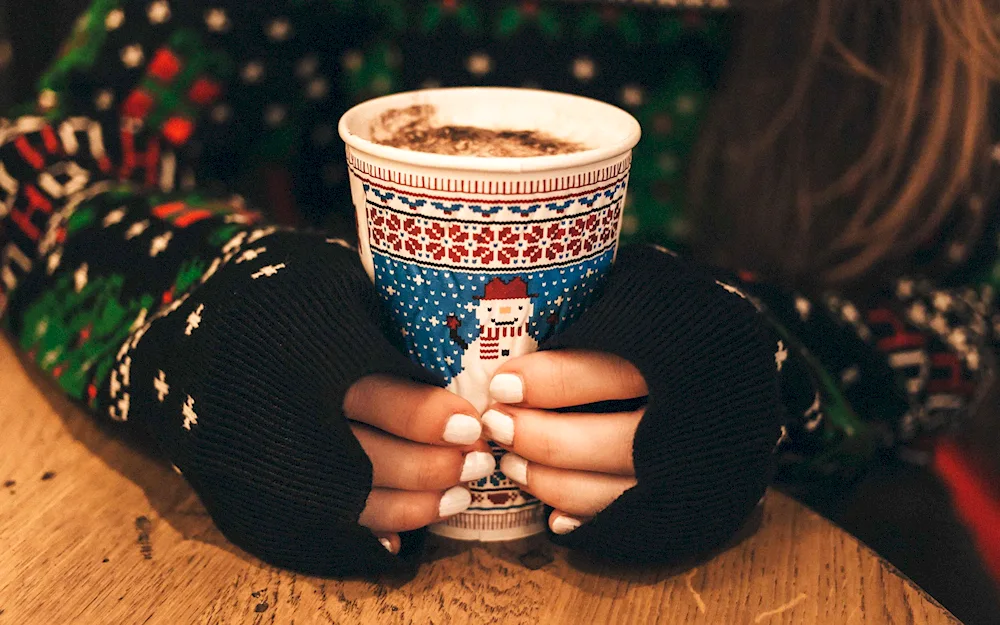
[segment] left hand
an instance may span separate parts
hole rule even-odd
[[[607,507],[636,483],[632,449],[635,432],[646,408],[622,413],[564,413],[551,410],[614,400],[624,400],[645,397],[649,392],[640,371],[627,361],[614,355],[578,350],[537,352],[511,360],[500,367],[491,382],[490,393],[494,402],[482,418],[485,437],[496,442],[509,452],[501,459],[500,468],[507,476],[543,502],[555,508],[549,519],[549,527],[557,534],[569,533]]]

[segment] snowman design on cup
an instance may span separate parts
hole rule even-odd
[[[532,300],[536,295],[528,293],[528,284],[522,277],[515,277],[508,281],[496,277],[485,285],[483,295],[473,297],[478,303],[475,312],[479,327],[478,336],[470,344],[457,332],[462,322],[452,314],[447,319],[451,339],[462,348],[461,371],[452,381],[448,389],[466,398],[482,413],[489,405],[489,383],[498,368],[508,360],[537,350],[538,344],[529,332],[529,324],[534,312]]]

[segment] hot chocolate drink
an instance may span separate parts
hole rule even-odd
[[[554,137],[543,132],[532,130],[499,130],[480,128],[471,126],[441,125],[434,123],[435,107],[428,105],[414,105],[409,107],[388,110],[371,124],[372,141],[384,145],[415,151],[447,155],[485,157],[531,157],[573,153],[585,150],[586,146]]]

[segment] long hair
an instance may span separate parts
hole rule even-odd
[[[1000,76],[1000,0],[786,0],[746,12],[737,28],[735,48],[716,103],[705,125],[691,176],[695,219],[702,220],[697,248],[720,264],[745,266],[799,287],[864,286],[912,269],[913,258],[946,233],[955,240],[939,249],[958,262],[984,228],[992,119],[989,104],[990,87]]]
[[[941,274],[966,259],[991,219],[1000,218],[989,182],[990,150],[997,113],[991,110],[990,92],[1000,76],[1000,0],[780,0],[765,8],[753,0],[737,28],[735,49],[715,105],[706,122],[691,174],[695,218],[701,220],[696,250],[722,264],[753,269],[781,282],[814,291],[836,286],[861,297],[906,272]],[[1000,476],[1000,384],[994,379],[961,435],[968,448]]]

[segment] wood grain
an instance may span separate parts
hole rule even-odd
[[[947,612],[858,541],[784,495],[768,493],[757,533],[703,564],[684,570],[623,570],[574,560],[572,556],[540,539],[490,546],[431,541],[417,577],[406,583],[325,580],[275,570],[226,543],[180,476],[104,431],[19,360],[5,338],[0,338],[0,567],[0,624],[183,624],[518,623],[783,624],[958,623]]]

